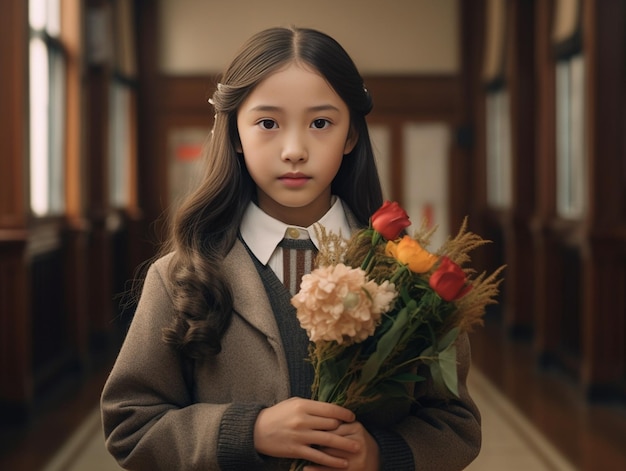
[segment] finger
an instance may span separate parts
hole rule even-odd
[[[352,422],[356,420],[355,414],[350,410],[338,405],[309,399],[297,398],[290,398],[283,403],[293,402],[294,412],[299,411],[308,415],[329,418],[333,418],[346,423]]]
[[[326,431],[335,431],[344,423],[337,419],[333,418],[329,418],[313,416],[308,419],[310,420],[306,423],[311,430]]]
[[[356,422],[350,423],[341,423],[332,431],[337,435],[346,437],[350,436],[354,436],[358,435],[361,429],[360,424]]]
[[[314,467],[322,469],[328,468],[335,469],[343,469],[347,468],[349,464],[346,458],[334,456],[312,447],[306,447],[306,449],[302,451],[300,458],[315,463]]]
[[[311,442],[310,444],[315,446],[319,449],[332,449],[336,451],[342,451],[349,454],[357,453],[361,448],[361,444],[357,441],[351,438],[335,434],[336,433],[319,432],[311,435]]]
[[[328,418],[333,418],[346,423],[354,422],[356,418],[355,414],[350,410],[334,404],[316,401],[312,401],[311,407],[310,414]]]

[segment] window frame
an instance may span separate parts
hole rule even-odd
[[[29,211],[32,217],[45,219],[64,215],[67,207],[65,190],[66,176],[67,98],[67,84],[68,52],[62,40],[62,29],[63,5],[59,1],[45,0],[47,7],[53,6],[58,8],[53,17],[54,23],[50,22],[51,15],[47,12],[43,25],[33,24],[33,18],[29,14],[28,64],[29,89],[28,96],[29,123],[28,132],[29,149],[28,162]],[[45,48],[45,58],[42,71],[36,71],[32,52],[38,43]],[[35,89],[36,84],[34,78],[38,72],[46,74],[45,89]],[[42,166],[46,168],[45,175],[37,175],[37,169]],[[32,0],[29,4],[29,12],[33,5]],[[40,139],[45,141],[42,145]]]

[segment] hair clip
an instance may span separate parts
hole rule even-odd
[[[214,105],[215,105],[215,103],[213,99],[214,98],[209,98],[208,101],[209,104]]]

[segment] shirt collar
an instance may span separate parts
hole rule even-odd
[[[288,237],[288,229],[295,228],[300,231],[300,238],[310,238],[318,249],[320,245],[314,230],[315,224],[305,228],[304,227],[288,225],[270,216],[264,212],[254,203],[250,202],[243,216],[240,227],[241,236],[246,244],[261,263],[266,265],[277,246],[284,237]],[[327,231],[339,234],[346,238],[350,236],[351,231],[346,216],[341,199],[333,196],[333,203],[328,212],[317,222],[325,227]]]

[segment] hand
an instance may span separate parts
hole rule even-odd
[[[262,410],[258,416],[254,429],[254,442],[257,452],[269,456],[284,458],[304,459],[332,469],[345,469],[348,463],[342,453],[348,456],[357,455],[363,444],[345,432],[337,433],[341,426],[354,421],[355,417],[353,412],[337,405],[294,397]],[[330,454],[322,450],[330,450]]]
[[[378,471],[380,467],[380,460],[378,444],[360,422],[344,423],[336,429],[334,433],[343,437],[352,439],[360,445],[356,452],[350,452],[343,450],[322,447],[321,450],[329,455],[344,459],[348,462],[348,466],[343,469],[350,471]],[[305,467],[303,471],[329,471],[333,469],[332,467],[311,465]]]

